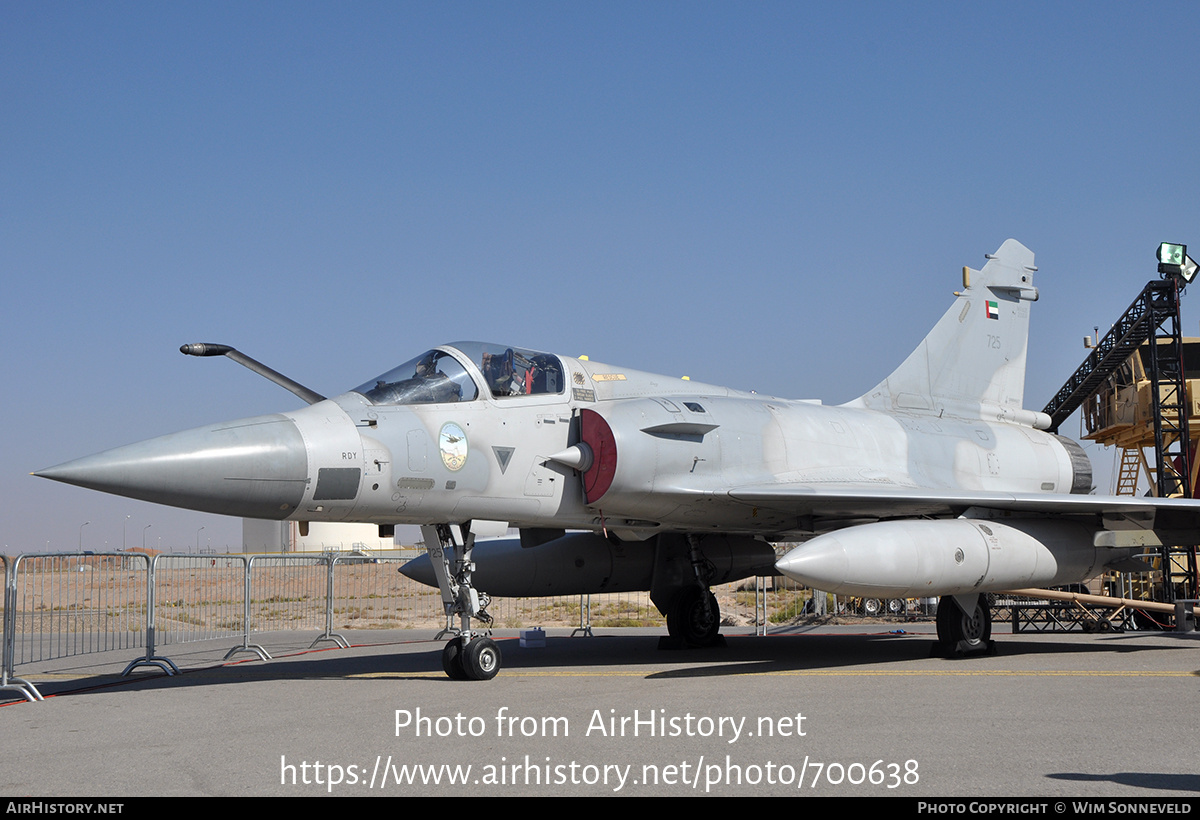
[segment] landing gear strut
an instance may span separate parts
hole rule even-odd
[[[490,680],[498,673],[502,660],[500,649],[487,632],[472,631],[471,624],[472,617],[490,625],[492,618],[486,613],[487,595],[481,596],[473,587],[470,580],[475,566],[470,559],[475,537],[466,523],[461,526],[461,543],[457,542],[450,526],[422,527],[427,551],[432,562],[448,620],[457,614],[460,618],[459,634],[451,639],[442,651],[442,666],[448,677],[454,680]],[[453,562],[447,553],[452,553]]]
[[[935,647],[936,653],[947,657],[979,652],[995,652],[994,643],[991,639],[991,614],[985,595],[966,596],[942,596],[939,600],[936,619],[937,625],[938,643]]]
[[[722,641],[719,631],[721,619],[718,602],[709,588],[709,582],[715,573],[712,563],[705,558],[700,547],[700,538],[694,535],[687,535],[688,556],[695,581],[683,587],[677,592],[666,610],[667,625],[671,643],[675,647],[710,647],[718,644]]]

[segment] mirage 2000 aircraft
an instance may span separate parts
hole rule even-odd
[[[1029,311],[1037,296],[1033,253],[1011,238],[977,271],[964,270],[964,290],[916,350],[887,378],[859,398],[839,407],[777,398],[500,344],[458,343],[435,348],[350,391],[328,400],[222,345],[184,345],[187,354],[227,354],[277,381],[310,403],[304,409],[202,427],[108,451],[41,471],[42,477],[173,506],[250,518],[378,523],[384,533],[398,523],[424,526],[430,581],[439,585],[448,614],[461,617],[461,633],[444,648],[445,672],[457,679],[491,679],[502,662],[497,645],[470,623],[485,617],[487,596],[649,590],[677,642],[702,646],[718,641],[719,613],[709,586],[776,570],[818,590],[871,597],[939,597],[938,639],[949,651],[980,647],[991,637],[985,592],[1083,581],[1108,568],[1139,566],[1136,531],[1200,527],[1200,502],[1091,496],[1091,465],[1078,443],[1047,432],[1049,416],[1022,408]],[[520,540],[475,548],[473,530],[484,520],[520,528]],[[804,541],[776,562],[770,541]]]

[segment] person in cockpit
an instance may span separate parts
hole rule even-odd
[[[502,354],[483,353],[481,359],[481,369],[490,389],[495,397],[504,397],[522,394],[521,385],[514,372],[513,363],[513,351],[510,347]]]

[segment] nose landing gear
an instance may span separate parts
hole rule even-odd
[[[428,553],[436,575],[447,617],[460,616],[460,633],[449,641],[442,651],[442,666],[447,676],[454,680],[489,680],[495,677],[503,663],[499,646],[485,632],[472,631],[470,619],[474,618],[490,624],[492,619],[486,612],[487,596],[482,596],[484,603],[480,604],[481,596],[470,583],[474,565],[470,558],[474,539],[469,522],[460,526],[462,537],[457,540],[449,524],[422,528]],[[447,553],[453,555],[453,565]]]

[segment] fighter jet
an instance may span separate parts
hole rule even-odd
[[[329,400],[223,345],[184,345],[185,354],[230,356],[280,383],[309,403],[299,410],[211,425],[119,448],[37,472],[42,477],[158,503],[227,515],[275,519],[377,523],[384,534],[397,524],[422,525],[429,559],[410,572],[440,587],[447,615],[459,617],[461,632],[442,651],[443,667],[453,679],[489,679],[502,665],[498,646],[471,621],[487,621],[487,596],[649,590],[677,643],[703,646],[719,641],[719,611],[710,586],[776,570],[819,591],[876,597],[940,597],[937,638],[950,651],[978,649],[990,640],[989,591],[1080,582],[1108,568],[1141,566],[1134,556],[1157,530],[1195,530],[1200,524],[1200,501],[1093,496],[1091,464],[1079,444],[1048,432],[1049,416],[1022,408],[1030,306],[1038,297],[1033,253],[1011,238],[977,271],[963,268],[964,288],[931,332],[894,372],[859,398],[839,406],[783,399],[501,344],[462,342],[438,347]],[[520,529],[520,540],[475,548],[480,522],[500,522]],[[802,541],[776,563],[772,543]]]

